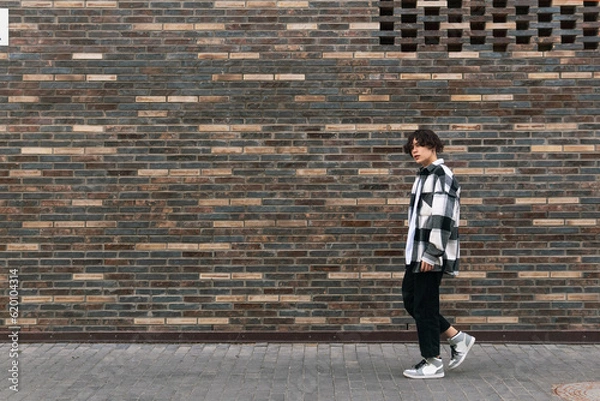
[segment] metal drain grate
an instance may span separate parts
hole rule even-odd
[[[554,387],[554,393],[563,399],[569,401],[595,401],[600,400],[600,382],[585,382],[581,383],[575,383],[556,385]]]

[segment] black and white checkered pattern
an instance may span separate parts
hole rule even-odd
[[[411,255],[411,266],[414,265],[414,271],[419,272],[420,261],[425,261],[434,266],[434,271],[442,271],[451,275],[456,275],[458,271],[460,252],[459,235],[458,231],[460,219],[460,187],[453,173],[444,163],[444,159],[437,159],[435,162],[424,168],[420,169],[412,189],[411,194],[408,221],[411,221],[419,180],[422,180],[421,191],[418,203],[415,235],[412,250],[406,249]]]

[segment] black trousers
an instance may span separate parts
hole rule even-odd
[[[408,313],[415,319],[421,356],[424,358],[436,357],[440,355],[440,334],[448,330],[452,326],[440,313],[439,289],[444,272],[436,272],[414,273],[413,266],[407,266],[404,278],[402,284],[402,293],[404,306]]]

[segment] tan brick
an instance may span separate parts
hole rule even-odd
[[[228,125],[223,125],[215,124],[213,125],[200,125],[197,129],[201,132],[227,132],[231,131],[231,127]]]
[[[484,173],[484,169],[482,168],[455,168],[454,171],[456,175],[483,175]]]
[[[359,101],[364,102],[386,102],[390,100],[390,96],[388,95],[363,95],[359,96]]]
[[[546,278],[550,277],[550,273],[549,272],[539,271],[521,271],[523,272],[518,272],[518,277],[521,278]]]
[[[315,23],[289,23],[285,26],[287,30],[308,30],[317,31],[319,26]]]
[[[402,73],[399,77],[403,80],[430,80],[431,78],[431,74],[423,73]]]
[[[241,8],[241,9],[245,8],[246,2],[243,0],[218,0],[214,2],[214,7],[217,8]]]
[[[277,3],[277,7],[282,8],[308,8],[309,6],[309,2],[305,0],[299,0],[301,1],[295,0],[278,0]]]
[[[483,95],[482,98],[483,101],[493,102],[496,101],[500,102],[505,101],[512,101],[514,97],[512,94],[495,94],[493,95]]]
[[[248,298],[244,295],[237,295],[233,296],[225,295],[217,295],[214,300],[218,303],[238,303],[245,302]]]
[[[452,52],[448,53],[448,58],[451,59],[458,59],[465,58],[463,59],[470,58],[474,59],[480,57],[480,53],[476,51],[463,51],[461,52]]]
[[[360,277],[360,273],[348,272],[333,272],[328,274],[328,278],[332,280],[340,280],[359,279]]]
[[[390,324],[391,322],[391,318],[387,317],[361,317],[360,320],[360,324]]]
[[[105,128],[104,126],[96,125],[73,125],[72,129],[74,133],[75,132],[84,132],[99,133],[104,132]]]
[[[600,299],[600,294],[594,293],[585,293],[581,294],[569,293],[571,294],[567,294],[567,301],[599,301]]]
[[[24,74],[22,77],[23,81],[53,81],[54,79],[54,75],[52,74]]]
[[[140,243],[135,246],[136,250],[145,250],[152,251],[163,250],[167,249],[167,244],[165,243]]]
[[[295,323],[298,324],[326,324],[327,322],[325,317],[295,317]]]
[[[516,198],[515,201],[516,204],[546,204],[547,202],[547,198]]]
[[[534,219],[533,221],[533,225],[536,226],[561,226],[565,225],[565,220],[563,219]]]
[[[166,102],[166,97],[164,96],[137,96],[135,100],[136,102],[141,103],[162,103]]]
[[[326,52],[321,56],[325,59],[352,59],[355,55],[351,52],[336,52],[330,53]]]
[[[240,228],[244,227],[244,222],[240,221],[215,221],[212,223],[214,228]]]
[[[447,302],[456,302],[465,301],[465,302],[470,300],[470,295],[466,294],[441,294],[440,297],[440,301]]]
[[[578,153],[587,152],[594,152],[595,150],[595,145],[564,145],[562,149],[566,152],[574,152]]]
[[[40,98],[36,96],[8,96],[8,102],[11,103],[36,103],[40,101]]]
[[[21,7],[26,8],[37,8],[35,7],[44,8],[49,8],[54,6],[53,1],[45,1],[40,0],[36,1],[22,1],[21,3]]]
[[[55,223],[55,227],[62,228],[78,228],[85,227],[85,221],[58,221],[56,222]]]
[[[264,277],[263,273],[232,273],[231,277],[235,280],[262,280]]]
[[[72,55],[72,59],[75,60],[102,60],[104,56],[102,53],[73,53]]]
[[[23,222],[22,225],[23,228],[48,228],[53,227],[54,223],[52,222],[46,221],[42,221],[44,222]]]
[[[550,80],[559,79],[560,77],[560,73],[556,72],[558,73],[529,73],[528,75],[528,79],[543,79],[541,80],[548,79],[552,79]]]
[[[243,76],[243,80],[248,81],[270,81],[275,79],[273,74],[244,74]]]
[[[216,154],[242,154],[243,152],[243,148],[241,147],[214,147],[211,149],[211,153]]]
[[[481,95],[451,95],[451,101],[455,101],[460,102],[464,101],[467,102],[479,102],[483,99]]]
[[[215,251],[222,250],[227,250],[231,249],[231,244],[227,243],[208,243],[204,244],[199,244],[199,250],[211,250]]]
[[[210,52],[206,53],[199,53],[198,55],[198,59],[213,60],[219,60],[228,59],[229,57],[229,53],[223,52]]]
[[[198,98],[198,102],[201,103],[213,103],[226,102],[230,101],[228,96],[199,96]]]
[[[283,302],[291,303],[298,302],[311,302],[311,296],[309,295],[281,295],[280,299],[282,303]]]
[[[487,273],[483,271],[459,271],[458,279],[484,279],[487,277]]]
[[[101,228],[99,227],[105,228],[109,228],[109,227],[113,228],[117,226],[117,222],[115,221],[86,221],[86,227],[95,228]]]
[[[551,272],[551,277],[554,278],[581,278],[582,276],[582,272],[574,271],[555,271]]]
[[[355,23],[350,23],[349,25],[349,29],[352,30],[378,30],[379,28],[379,22],[365,22],[367,23],[361,22],[357,22]]]
[[[200,173],[204,176],[219,176],[232,175],[233,173],[232,169],[228,168],[214,168],[212,169],[202,169]]]
[[[167,99],[168,102],[181,103],[194,103],[198,102],[198,97],[196,96],[168,96]]]
[[[118,2],[116,1],[111,1],[105,0],[107,1],[99,0],[88,0],[86,3],[86,7],[93,8],[114,8],[118,7]]]
[[[6,244],[7,251],[38,251],[39,249],[39,245],[37,244],[28,244],[16,243]]]
[[[366,198],[362,199],[357,199],[357,204],[360,205],[383,205],[387,204],[387,200],[383,198]]]
[[[326,99],[326,97],[322,95],[298,95],[300,96],[295,96],[294,100],[297,102],[324,102]]]
[[[580,203],[580,199],[576,197],[550,197],[552,198],[548,198],[548,203],[551,204],[576,204]]]
[[[242,205],[259,206],[263,204],[263,200],[262,199],[254,198],[234,198],[230,200],[230,204],[233,205]]]
[[[248,295],[248,302],[279,302],[279,296],[277,295]]]
[[[241,59],[246,60],[255,59],[259,59],[261,58],[261,54],[256,52],[241,52],[239,53],[231,53],[229,54],[229,58],[233,60],[237,60]]]
[[[104,274],[100,273],[87,273],[89,274],[82,273],[76,274],[78,273],[74,274],[73,275],[73,280],[78,281],[92,281],[103,280],[104,278]]]
[[[197,318],[167,318],[166,320],[166,324],[171,325],[195,325],[199,322]]]
[[[542,131],[546,128],[545,124],[537,123],[520,123],[518,124],[514,124],[514,125],[513,129],[517,131]]]
[[[139,325],[161,325],[165,324],[165,319],[163,318],[157,318],[153,317],[155,318],[134,318],[134,324]]]
[[[214,317],[210,318],[198,318],[198,324],[201,325],[228,325],[229,323],[229,318],[219,318]]]
[[[21,303],[26,304],[37,304],[52,303],[54,299],[52,296],[22,296],[20,300]]]
[[[389,169],[381,168],[367,168],[365,169],[359,169],[359,175],[388,175],[389,173]]]
[[[63,296],[57,295],[55,296],[54,297],[54,303],[83,303],[86,297],[82,296]]]
[[[78,1],[73,0],[69,1],[55,1],[53,5],[57,8],[81,8],[85,7],[85,1]]]
[[[515,316],[489,316],[491,317],[487,317],[487,323],[494,324],[518,324],[519,322],[519,317]]]
[[[223,23],[218,23],[214,22],[216,23],[196,23],[194,26],[194,30],[205,31],[218,31],[225,30],[225,24]]]
[[[555,293],[551,294],[535,294],[534,299],[537,301],[562,301],[566,300],[566,294],[562,293]]]
[[[225,206],[230,204],[230,200],[228,199],[202,199],[198,200],[198,205],[203,206]]]
[[[592,79],[593,77],[593,73],[591,72],[563,72],[560,74],[562,79]]]
[[[298,227],[307,227],[309,223],[305,220],[277,220],[276,222],[276,226],[279,227],[291,227],[289,228]]]
[[[462,80],[463,78],[463,74],[459,73],[436,73],[432,74],[432,79],[435,80]]]
[[[511,175],[516,174],[516,169],[514,168],[486,168],[485,170],[485,174],[494,175]]]
[[[199,277],[201,281],[202,280],[230,280],[232,276],[228,273],[201,273]]]
[[[270,220],[266,219],[264,220],[248,220],[244,221],[245,227],[251,228],[262,227],[275,227],[276,223],[274,220]]]
[[[391,279],[391,272],[364,272],[360,274],[360,278],[367,280],[386,280]]]
[[[191,251],[198,250],[199,248],[198,244],[192,243],[168,243],[167,245],[167,249],[172,250],[176,250]]]
[[[89,81],[117,81],[118,77],[117,75],[113,74],[90,74],[86,75],[86,80]]]
[[[132,24],[133,31],[159,31],[163,30],[163,24],[159,23],[134,23],[136,24]]]
[[[592,226],[590,227],[598,226],[599,224],[598,220],[594,219],[566,219],[565,222],[567,226]]]
[[[308,176],[323,175],[327,175],[327,169],[321,168],[319,169],[300,169],[296,170],[296,174],[300,176]]]
[[[44,154],[46,155],[53,154],[54,149],[53,148],[33,147],[23,147],[25,148],[21,148],[21,154],[28,155],[40,155]]]
[[[86,302],[89,303],[115,303],[118,301],[117,296],[113,296],[93,295],[87,295],[86,298]]]
[[[456,317],[456,320],[455,318],[457,324],[483,324],[487,323],[487,318],[482,316],[464,316],[462,317]]]

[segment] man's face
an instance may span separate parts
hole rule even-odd
[[[422,166],[426,167],[432,163],[437,159],[437,154],[435,150],[424,146],[419,145],[416,140],[414,140],[411,154],[415,161]]]

